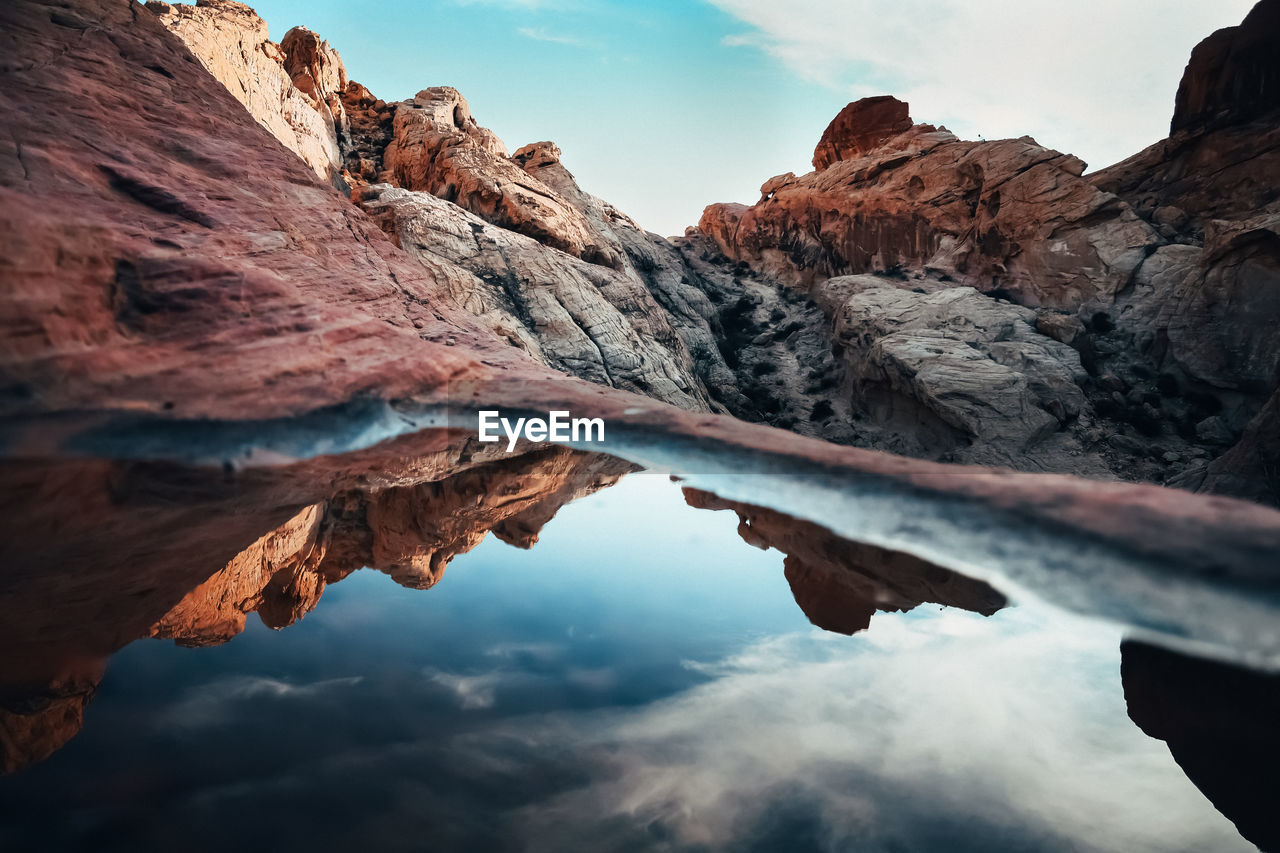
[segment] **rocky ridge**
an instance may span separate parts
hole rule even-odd
[[[1196,51],[1179,95],[1174,137],[1118,167],[1085,177],[1081,160],[1043,147],[1030,138],[971,143],[933,125],[912,123],[907,105],[887,95],[852,103],[831,122],[814,152],[815,173],[772,177],[755,206],[712,205],[687,237],[665,241],[578,186],[552,142],[528,144],[509,156],[505,144],[475,120],[463,95],[448,87],[427,88],[408,101],[387,104],[347,77],[336,52],[311,31],[295,28],[280,41],[281,69],[330,129],[354,200],[443,286],[443,297],[515,347],[552,368],[695,410],[724,412],[822,438],[936,459],[1167,482],[1189,487],[1236,488],[1272,501],[1269,484],[1244,474],[1209,476],[1210,462],[1238,442],[1274,384],[1275,348],[1268,323],[1245,329],[1241,345],[1233,316],[1274,317],[1267,277],[1239,287],[1239,269],[1264,251],[1268,218],[1226,227],[1209,216],[1236,216],[1277,181],[1256,179],[1256,139],[1276,133],[1262,102],[1231,111],[1231,92],[1258,89],[1262,82],[1195,82],[1239,66],[1266,82],[1267,7],[1264,2],[1234,37],[1213,36]],[[237,3],[203,0],[197,8],[156,6],[164,23],[198,53],[233,54],[214,45],[250,42],[274,56],[262,22]],[[1243,109],[1255,126],[1225,149],[1208,135],[1237,133]],[[884,280],[856,284],[861,312],[841,310],[854,278],[869,274]],[[955,286],[976,291],[962,300],[939,297],[934,291]],[[923,311],[932,318],[909,333],[897,324]],[[1202,153],[1227,150],[1225,173]],[[217,17],[225,32],[184,22]],[[222,73],[233,93],[252,88]],[[252,75],[256,68],[242,62],[229,71]],[[281,122],[258,119],[278,137]],[[1185,177],[1213,172],[1213,182]],[[884,322],[850,323],[855,315]]]
[[[790,173],[766,180],[756,205],[710,205],[685,249],[745,269],[823,309],[826,336],[840,355],[826,384],[822,415],[847,409],[855,443],[917,455],[1148,480],[1280,502],[1274,401],[1280,370],[1280,265],[1277,197],[1280,193],[1280,115],[1273,85],[1280,53],[1280,3],[1263,0],[1240,26],[1215,33],[1196,48],[1181,84],[1170,137],[1116,166],[1085,176],[1083,162],[1023,139],[968,143],[932,125],[910,124],[906,104],[884,96],[852,104],[831,123],[814,153],[815,172],[798,177]],[[1003,381],[965,382],[966,371],[948,370],[946,352],[978,371],[1011,373],[1035,392],[1012,434],[1000,430],[1001,417],[957,421],[954,399],[974,401],[983,412],[1008,411]],[[918,351],[924,360],[886,358],[908,341],[902,318],[937,303],[942,288],[973,289],[924,325],[934,349]],[[824,331],[812,317],[789,309],[795,298],[778,300],[778,321]],[[994,333],[983,315],[1022,316],[1006,329],[1024,329],[1030,320],[1037,335]],[[1074,382],[1042,383],[1047,351]],[[875,430],[888,411],[893,430]]]

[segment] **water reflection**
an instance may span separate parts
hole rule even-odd
[[[732,510],[739,518],[738,533],[744,542],[763,549],[774,548],[786,555],[783,568],[796,602],[814,625],[829,631],[850,635],[868,628],[874,612],[907,612],[926,601],[961,608],[989,616],[1005,606],[1006,598],[987,584],[921,560],[915,556],[845,539],[818,525],[768,509],[721,498],[702,490],[684,489],[685,499],[691,507],[713,510]]]
[[[898,553],[843,540],[818,525],[701,491],[685,490],[609,458],[552,448],[518,457],[482,457],[458,437],[443,439],[436,455],[371,466],[349,458],[269,470],[210,474],[135,463],[7,467],[3,568],[0,578],[0,747],[9,779],[0,780],[0,845],[132,850],[178,844],[189,849],[335,847],[417,850],[428,836],[436,849],[1250,850],[1173,761],[1255,842],[1274,826],[1239,804],[1257,782],[1239,752],[1209,773],[1190,755],[1211,753],[1199,723],[1166,721],[1214,718],[1196,678],[1125,649],[1122,694],[1116,630],[1041,609],[1011,608],[993,587]],[[1269,700],[1232,693],[1240,707],[1274,709],[1274,679]],[[1263,725],[1241,728],[1244,746],[1271,742]],[[364,565],[416,590],[434,586],[453,563],[441,591],[404,592]]]
[[[1149,736],[1165,741],[1178,765],[1223,814],[1232,820],[1242,835],[1266,851],[1280,850],[1280,820],[1277,816],[1277,801],[1280,796],[1280,675],[1253,672],[1234,666],[1193,658],[1129,639],[1121,645],[1121,673],[1129,716]]]

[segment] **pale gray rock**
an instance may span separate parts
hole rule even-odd
[[[907,450],[915,442],[916,454],[949,450],[956,461],[1064,471],[1069,465],[1105,477],[1106,469],[1097,457],[1086,456],[1069,429],[1086,405],[1080,385],[1087,379],[1077,351],[1036,331],[1035,311],[996,300],[967,287],[944,288],[923,294],[877,277],[859,276],[833,280],[830,290],[842,300],[834,313],[834,340],[843,350],[843,363],[856,406],[867,409],[883,435]]]
[[[633,276],[551,249],[526,236],[493,225],[453,204],[430,194],[376,184],[359,191],[359,202],[406,251],[447,284],[451,299],[514,344],[550,366],[597,383],[633,391],[689,409],[708,411],[714,407],[686,346],[644,284]]]

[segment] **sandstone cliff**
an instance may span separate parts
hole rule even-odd
[[[906,105],[887,96],[853,103],[831,122],[814,153],[815,172],[770,178],[755,205],[712,204],[684,244],[686,253],[775,284],[780,296],[756,295],[743,312],[742,339],[763,344],[772,324],[828,339],[838,354],[832,363],[810,355],[801,369],[810,393],[796,395],[786,361],[766,392],[780,413],[773,423],[821,417],[829,422],[823,436],[920,456],[1144,479],[1278,502],[1273,394],[1280,376],[1280,265],[1277,196],[1280,191],[1280,119],[1275,96],[1280,39],[1280,3],[1262,0],[1241,26],[1216,33],[1196,48],[1180,86],[1170,138],[1108,169],[1084,176],[1085,163],[1023,139],[968,143],[933,125],[911,124]],[[768,376],[747,345],[738,359]],[[948,288],[970,288],[968,296],[939,297]],[[755,308],[773,303],[771,316]]]
[[[514,153],[475,119],[460,92],[432,87],[401,103],[386,103],[346,76],[340,57],[314,33],[298,27],[273,46],[253,12],[228,0],[204,0],[195,8],[152,4],[163,20],[280,141],[300,153],[291,104],[305,102],[328,129],[354,198],[439,284],[438,296],[534,359],[557,370],[696,410],[721,411],[821,438],[940,459],[1224,489],[1276,501],[1269,479],[1239,469],[1248,449],[1226,455],[1275,386],[1274,291],[1265,269],[1270,215],[1248,221],[1274,192],[1274,122],[1266,101],[1245,93],[1266,90],[1274,17],[1264,2],[1241,27],[1215,34],[1196,50],[1179,93],[1173,137],[1117,167],[1084,177],[1085,163],[1023,139],[970,143],[932,125],[912,124],[907,105],[887,95],[852,103],[831,122],[814,152],[815,173],[772,177],[755,206],[712,205],[688,238],[664,241],[577,185],[552,142],[529,144]],[[868,273],[885,279],[857,285],[859,309],[846,311],[839,299],[852,296],[846,276]],[[252,98],[258,75],[285,81],[276,100]],[[941,305],[935,289],[973,287],[975,295]],[[919,315],[918,302],[929,318],[899,330],[900,314]]]
[[[290,31],[280,45],[269,41],[266,23],[247,5],[229,0],[200,0],[195,5],[173,4],[152,0],[145,5],[171,30],[180,36],[198,61],[233,94],[257,121],[326,180],[338,180],[343,165],[338,140],[346,119],[338,95],[347,85],[345,68],[332,48],[301,28]]]

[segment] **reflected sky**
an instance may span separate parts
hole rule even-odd
[[[1253,850],[1177,768],[1164,743],[1146,737],[1127,717],[1119,672],[1119,630],[1027,606],[1007,608],[990,617],[925,603],[909,613],[877,614],[869,630],[848,638],[813,628],[792,599],[779,552],[752,549],[738,538],[736,515],[687,507],[676,484],[655,475],[630,475],[616,486],[564,507],[528,552],[490,538],[452,563],[433,590],[406,590],[381,573],[358,572],[328,589],[315,611],[286,631],[271,632],[251,616],[248,629],[225,646],[190,649],[155,640],[136,641],[113,657],[79,735],[44,763],[0,781],[0,848],[370,849],[949,850]]]

